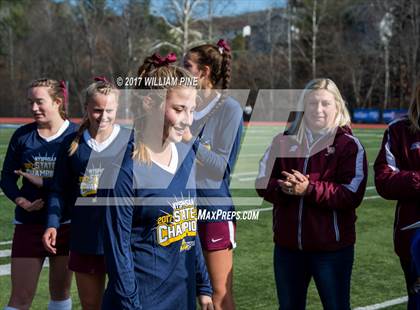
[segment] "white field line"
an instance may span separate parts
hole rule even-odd
[[[251,171],[249,172],[241,172],[235,173],[231,175],[234,178],[238,178],[244,176],[248,176],[257,175],[258,173],[258,171]]]
[[[265,208],[261,208],[257,209],[245,210],[243,211],[252,212],[256,212],[260,211],[263,212],[268,211],[272,211],[272,207],[269,207]]]
[[[364,197],[363,200],[369,200],[381,198],[381,196],[377,195],[372,196]]]
[[[0,258],[9,257],[11,254],[11,250],[0,250]]]
[[[12,241],[10,240],[8,241],[4,241],[0,242],[0,245],[7,245],[12,244]]]
[[[256,179],[256,176],[252,177],[249,177],[239,178],[239,182],[245,182],[252,181]]]
[[[267,133],[263,135],[257,135],[253,133],[248,133],[244,135],[243,134],[242,143],[244,143],[248,141],[252,141],[253,143],[258,142],[268,142],[270,143],[274,140],[272,139],[278,135],[275,133]]]
[[[257,154],[241,154],[243,155],[239,154],[238,156],[238,159],[243,158],[261,158],[264,154],[264,152]]]
[[[239,182],[250,181],[255,180],[258,174],[258,171],[252,171],[250,172],[244,172],[236,173],[232,174],[232,178],[238,179]]]
[[[280,128],[270,129],[257,129],[253,128],[255,129],[247,129],[243,132],[248,133],[261,133],[274,132],[274,133],[278,132]]]
[[[4,265],[0,265],[0,276],[10,275],[10,269],[11,265],[10,264],[6,264]]]
[[[270,145],[271,141],[266,142],[268,143],[248,143],[244,142],[241,146],[243,151],[244,147],[265,147],[267,148]]]
[[[388,307],[400,304],[405,303],[408,301],[408,297],[406,296],[402,297],[401,297],[390,300],[388,300],[384,302],[371,305],[362,307],[357,307],[352,310],[374,310],[388,308]]]
[[[357,135],[353,135],[356,137],[363,140],[364,141],[377,141],[382,139],[383,138],[383,134],[379,135],[365,135],[355,134]]]

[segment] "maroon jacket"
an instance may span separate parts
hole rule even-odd
[[[286,135],[281,134],[275,137],[271,145],[260,162],[260,174],[256,180],[257,193],[266,200],[273,203],[273,220],[274,242],[280,246],[308,251],[333,251],[355,244],[355,223],[356,219],[355,208],[360,205],[365,191],[367,178],[367,162],[365,152],[359,140],[353,136],[349,127],[339,127],[335,135],[321,137],[316,142],[309,144],[312,139],[310,133],[306,136],[302,145],[297,144],[297,141]],[[283,194],[277,183],[277,179],[283,179],[282,171],[291,172],[291,168],[297,170],[305,175],[309,175],[310,183],[305,197]]]
[[[394,245],[397,255],[404,259],[410,259],[410,242],[413,230],[402,231],[401,228],[420,220],[420,132],[413,132],[409,129],[410,123],[408,119],[404,118],[390,123],[388,129],[385,131],[381,149],[374,164],[375,176],[375,183],[377,191],[383,198],[391,200],[398,200],[396,207],[394,226]]]

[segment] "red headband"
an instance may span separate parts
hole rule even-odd
[[[63,104],[66,109],[67,107],[67,103],[68,103],[67,101],[68,93],[66,85],[66,82],[63,80],[61,80],[60,83],[60,88],[62,89],[64,101]]]
[[[172,52],[163,57],[156,53],[152,55],[153,64],[157,67],[166,66],[172,63],[176,62],[177,58],[175,53]]]
[[[107,77],[100,76],[96,76],[95,78],[94,76],[94,81],[96,82],[100,82],[109,83],[109,81],[105,78]]]
[[[223,40],[225,39],[220,39],[217,43],[216,45],[219,47],[219,50],[222,54],[225,51],[230,52],[231,50],[230,46],[228,45],[227,41]]]

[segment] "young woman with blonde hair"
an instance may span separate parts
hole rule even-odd
[[[106,271],[103,252],[102,230],[104,209],[103,205],[76,203],[80,199],[95,199],[97,196],[100,179],[106,169],[114,162],[121,162],[129,143],[131,131],[120,126],[116,123],[119,95],[119,91],[103,77],[97,77],[93,83],[88,86],[85,92],[85,115],[78,131],[66,138],[62,144],[56,166],[53,186],[48,201],[48,215],[47,228],[43,237],[44,246],[51,253],[55,253],[56,238],[61,236],[58,230],[60,226],[60,219],[70,214],[71,222],[71,229],[69,269],[75,272],[77,285],[82,308],[86,310],[100,310],[105,284]]]
[[[105,193],[109,198],[105,216],[105,231],[104,235],[105,257],[109,279],[108,285],[104,296],[103,309],[180,309],[191,310],[196,308],[197,297],[202,309],[212,309],[212,292],[205,265],[197,232],[197,214],[195,203],[194,147],[182,142],[183,135],[192,123],[192,114],[195,108],[196,88],[182,86],[181,80],[192,79],[190,74],[181,68],[169,64],[175,60],[174,54],[163,58],[155,54],[145,59],[139,70],[139,77],[143,78],[139,90],[134,90],[132,109],[134,120],[135,138],[132,152],[128,153],[121,165],[114,165],[114,170],[102,180],[116,184]],[[159,80],[172,81],[168,84],[157,86]]]
[[[367,164],[365,152],[359,140],[351,134],[349,114],[343,99],[334,82],[329,79],[317,79],[308,83],[303,92],[300,103],[304,113],[296,135],[287,131],[276,136],[260,162],[260,169],[256,184],[257,191],[261,197],[273,204],[274,258],[275,278],[280,309],[305,309],[307,290],[311,279],[314,278],[324,309],[350,309],[350,282],[354,257],[356,209],[361,203],[365,191],[367,176]]]
[[[194,121],[191,127],[192,134],[200,140],[197,155],[197,193],[201,201],[198,207],[202,210],[208,212],[226,211],[230,212],[235,211],[229,187],[231,177],[240,147],[243,124],[243,112],[239,103],[227,93],[230,87],[232,58],[231,49],[227,42],[221,39],[215,44],[206,44],[195,47],[188,51],[184,60],[184,67],[197,77],[200,85],[202,98],[194,115]],[[236,246],[235,236],[236,228],[236,220],[219,219],[199,221],[199,234],[212,284],[214,290],[213,299],[215,309],[231,310],[235,308],[233,292],[233,250]]]

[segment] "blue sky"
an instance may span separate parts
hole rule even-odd
[[[280,0],[233,0],[229,2],[232,3],[232,9],[227,9],[223,15],[234,15],[243,13],[247,12],[258,11],[270,8],[270,6],[272,7],[276,7],[283,6],[285,2],[286,1]]]
[[[223,6],[224,10],[216,15],[223,16],[236,15],[241,14],[247,12],[258,11],[270,8],[270,6],[275,7],[283,6],[286,0],[229,0],[226,6],[226,1],[224,2],[225,6]],[[164,5],[167,0],[152,0],[151,3],[152,7],[152,11],[160,11]],[[213,0],[213,3],[217,5],[218,0]]]

